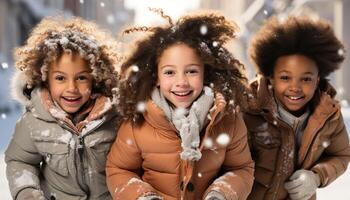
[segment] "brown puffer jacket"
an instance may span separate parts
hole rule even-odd
[[[211,120],[201,135],[201,142],[200,146],[202,157],[199,161],[195,162],[185,161],[180,159],[181,145],[181,140],[176,129],[167,119],[163,111],[152,102],[154,101],[148,101],[146,105],[147,111],[144,115],[145,121],[141,127],[133,127],[130,122],[124,122],[118,132],[118,136],[109,153],[106,166],[107,178],[107,185],[114,199],[129,200],[134,200],[148,193],[155,193],[167,200],[184,199],[200,199],[207,193],[212,190],[218,191],[225,195],[226,200],[233,199],[237,195],[239,200],[245,200],[251,190],[253,179],[253,169],[254,165],[250,153],[247,141],[246,129],[241,114],[223,115],[226,103],[223,99],[218,100],[218,97],[215,101],[216,108],[210,112]],[[226,146],[221,146],[216,142],[216,138],[222,133],[227,133],[230,138],[230,143]],[[213,146],[209,149],[205,147],[203,141],[207,138],[211,138],[213,142]]]
[[[321,187],[325,187],[346,171],[347,166],[350,160],[350,149],[348,136],[340,110],[340,105],[328,94],[335,94],[334,89],[327,83],[321,94],[319,104],[313,110],[309,118],[301,140],[300,149],[296,148],[295,136],[294,129],[278,118],[277,107],[266,79],[261,78],[250,85],[258,100],[259,109],[244,114],[244,119],[248,128],[248,136],[253,159],[255,162],[255,180],[253,190],[247,199],[256,200],[274,200],[289,199],[287,191],[284,188],[284,184],[295,171],[301,169],[311,170],[319,175],[321,180]],[[310,199],[317,199],[315,195]]]

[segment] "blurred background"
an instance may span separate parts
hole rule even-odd
[[[11,199],[8,188],[5,173],[5,165],[3,159],[3,154],[11,137],[16,122],[22,111],[22,107],[11,99],[10,92],[10,80],[14,69],[13,52],[14,48],[23,45],[33,27],[45,16],[63,15],[68,17],[73,16],[79,16],[85,19],[94,21],[102,27],[111,31],[117,37],[120,30],[129,25],[158,25],[165,22],[161,17],[151,11],[147,8],[162,8],[166,14],[175,19],[186,13],[200,9],[220,11],[229,19],[237,23],[241,27],[236,41],[229,42],[228,47],[234,54],[246,67],[249,79],[254,78],[255,74],[254,68],[247,57],[247,47],[251,38],[268,17],[274,15],[283,18],[291,14],[296,15],[306,15],[312,18],[323,18],[328,20],[332,25],[338,37],[343,43],[348,52],[350,47],[350,0],[220,0],[0,0],[0,199],[4,200]],[[338,92],[337,97],[342,104],[343,114],[349,131],[350,129],[350,110],[348,102],[350,101],[350,87],[345,85],[350,85],[350,59],[348,55],[341,68],[329,77]],[[350,169],[346,173],[325,189],[318,189],[318,200],[325,200],[334,199],[341,200],[350,200],[350,191],[345,187],[350,184]],[[339,53],[349,53],[340,51]]]

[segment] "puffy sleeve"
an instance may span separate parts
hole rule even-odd
[[[350,150],[349,139],[347,131],[344,122],[340,109],[338,112],[339,117],[336,121],[336,127],[335,132],[331,134],[329,144],[325,149],[322,155],[317,164],[313,166],[311,170],[317,173],[320,177],[320,183],[321,181],[320,187],[324,187],[331,183],[338,177],[343,174],[346,170],[350,161]]]
[[[130,122],[124,122],[118,131],[117,137],[111,148],[110,152],[107,158],[106,168],[107,180],[107,184],[108,188],[114,199],[138,199],[139,197],[146,196],[153,194],[157,194],[156,190],[149,184],[141,180],[142,172],[142,161],[141,152],[135,140],[134,133],[134,129]]]
[[[231,122],[232,118],[227,121],[226,120],[226,124],[232,124],[232,131],[233,136],[226,151],[225,159],[223,165],[224,174],[216,179],[207,190],[205,196],[212,190],[217,191],[224,195],[226,199],[230,199],[245,200],[252,189],[254,177],[253,178],[254,170],[254,163],[251,157],[249,146],[247,140],[247,130],[242,117],[241,114],[237,114],[234,119],[233,118],[234,123]]]
[[[29,119],[34,117],[28,113],[25,113],[20,120],[16,123],[15,131],[10,143],[5,153],[6,173],[8,181],[11,194],[14,199],[39,199],[43,198],[43,193],[40,188],[39,171],[39,167],[42,160],[42,157],[37,150],[31,137]]]

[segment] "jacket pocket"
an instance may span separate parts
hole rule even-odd
[[[44,158],[45,162],[50,169],[59,174],[63,176],[67,176],[68,174],[67,157],[68,159],[69,149],[68,144],[64,143],[58,143],[46,141],[35,141],[36,145],[39,151],[40,151]]]
[[[89,148],[87,149],[91,157],[90,162],[91,160],[91,165],[99,172],[104,172],[108,153],[109,153],[111,146],[115,139],[115,135],[96,135],[85,139]],[[95,136],[99,137],[101,138],[96,138]]]

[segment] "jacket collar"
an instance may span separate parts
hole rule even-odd
[[[83,128],[87,124],[92,121],[100,118],[106,115],[110,118],[109,113],[113,109],[113,105],[111,101],[108,97],[102,96],[97,97],[88,107],[81,112],[81,116],[86,116],[83,120],[75,124],[69,119],[68,114],[63,111],[60,107],[53,102],[49,93],[47,89],[38,87],[33,90],[31,94],[31,106],[26,108],[31,111],[35,117],[49,122],[56,121],[62,122],[75,132],[77,133],[81,132]]]

